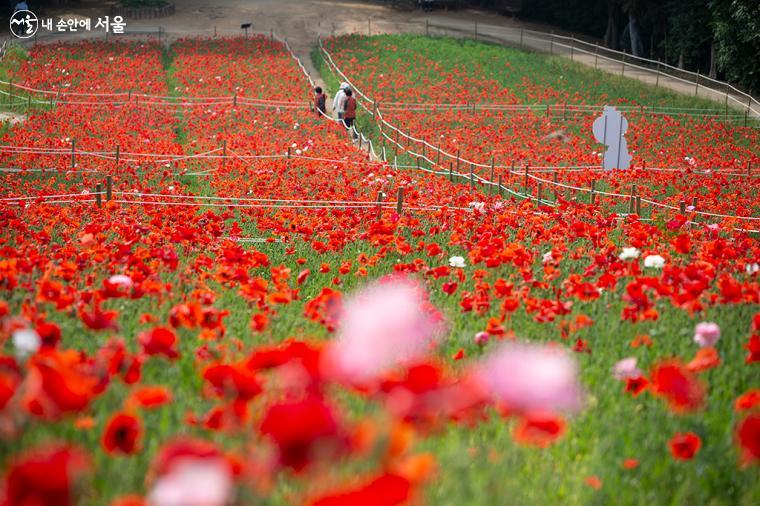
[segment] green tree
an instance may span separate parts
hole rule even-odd
[[[717,66],[721,73],[728,81],[740,84],[746,88],[752,93],[760,91],[760,23],[760,3],[756,0],[712,0],[707,3],[712,16],[713,30],[716,43],[716,52]]]
[[[665,5],[666,21],[666,27],[663,39],[660,44],[667,62],[676,64],[681,68],[695,70],[700,69],[703,63],[707,60],[713,35],[712,17],[705,0],[668,0]]]

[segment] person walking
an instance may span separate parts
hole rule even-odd
[[[346,82],[342,82],[338,91],[335,96],[332,104],[332,108],[335,114],[336,114],[336,118],[340,120],[343,119],[343,113],[345,106],[344,102],[346,97],[345,91],[349,89],[349,86]]]
[[[314,110],[316,111],[318,119],[321,115],[325,115],[326,109],[326,97],[321,87],[317,86],[314,91],[315,91],[314,102]]]
[[[343,115],[343,121],[347,129],[352,130],[356,116],[357,102],[353,95],[351,89],[347,89],[345,92],[346,97],[344,101],[345,105]],[[358,137],[354,131],[353,134],[355,140]]]

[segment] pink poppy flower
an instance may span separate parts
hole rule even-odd
[[[694,341],[702,347],[712,347],[720,338],[720,328],[718,324],[711,322],[702,322],[697,324],[695,330]]]
[[[325,369],[345,380],[360,383],[371,381],[387,370],[401,363],[407,363],[425,356],[436,344],[435,338],[441,327],[441,318],[438,312],[429,305],[425,291],[420,285],[406,278],[393,277],[375,283],[359,291],[345,302],[339,319],[338,336],[329,348],[326,355],[327,365]]]
[[[524,412],[547,411],[551,412],[562,411],[574,412],[581,408],[582,400],[582,389],[578,379],[578,370],[575,360],[561,347],[535,344],[505,343],[480,365],[476,374],[494,400],[504,404],[507,409]]]

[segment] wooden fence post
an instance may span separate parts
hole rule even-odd
[[[101,183],[97,183],[96,186],[96,204],[99,209],[102,205],[102,197],[101,195],[102,191],[102,187]]]
[[[633,214],[635,209],[635,202],[637,195],[637,185],[633,183],[631,190],[630,202],[629,211],[630,214]]]
[[[594,178],[591,182],[591,193],[590,195],[591,205],[595,205],[596,195],[596,181]]]
[[[453,184],[453,172],[452,168],[453,162],[450,161],[449,164],[449,179]]]
[[[503,195],[502,176],[500,173],[498,176],[498,192],[499,196],[501,196]]]
[[[402,214],[403,208],[403,195],[404,193],[403,188],[398,188],[397,197],[397,207],[396,205],[397,214]]]
[[[558,182],[558,173],[559,172],[555,171],[553,176],[554,190],[554,198],[555,202],[558,201],[558,187],[559,189]]]
[[[75,140],[72,139],[71,144],[71,169],[75,168],[76,163],[75,156]]]
[[[115,164],[118,169],[120,158],[120,146],[118,145],[116,146],[115,159]]]
[[[106,179],[106,200],[111,202],[112,198],[112,176],[107,174]]]
[[[529,164],[525,164],[524,175],[524,186],[523,193],[527,195],[528,194],[529,182]]]
[[[489,184],[489,193],[492,194],[493,192],[494,173],[495,167],[495,158],[493,157],[492,156],[491,165],[490,177],[489,182],[492,184]]]

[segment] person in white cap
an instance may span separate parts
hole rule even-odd
[[[345,98],[346,100],[345,90],[349,89],[348,83],[342,82],[339,89],[334,98],[332,105],[332,109],[336,114],[337,119],[342,120],[345,107],[344,106]]]

